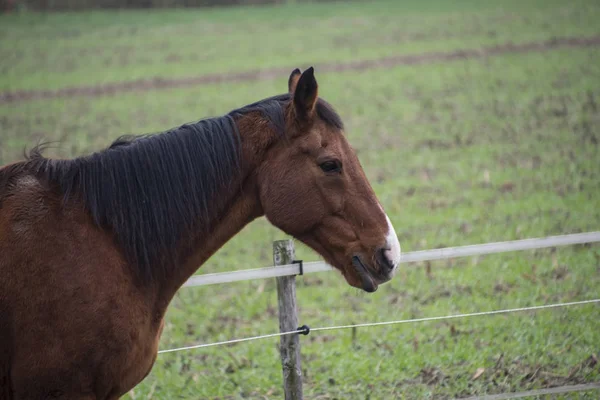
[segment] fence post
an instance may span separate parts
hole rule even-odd
[[[303,396],[302,389],[302,373],[301,366],[299,334],[293,334],[291,335],[285,335],[280,337],[280,352],[282,365],[284,385],[285,400],[302,400]],[[296,301],[296,293],[295,276],[276,277],[277,285],[279,324],[280,332],[288,332],[298,329],[298,319]],[[273,242],[273,249],[274,265],[284,265],[292,263],[295,257],[294,245],[292,240],[282,240]]]

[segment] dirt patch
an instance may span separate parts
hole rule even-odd
[[[275,79],[286,75],[293,67],[286,67],[233,73],[211,74],[193,77],[177,78],[154,78],[112,83],[102,85],[90,86],[69,87],[55,90],[39,90],[4,92],[0,94],[0,104],[32,100],[84,96],[93,97],[97,96],[114,95],[119,93],[166,89],[208,84],[243,82]],[[507,43],[495,46],[475,49],[467,49],[448,52],[435,52],[422,54],[393,56],[372,60],[365,60],[343,63],[334,63],[319,65],[319,72],[360,71],[377,68],[388,68],[403,65],[412,65],[455,60],[480,58],[509,53],[543,52],[559,48],[594,47],[600,46],[600,35],[591,37],[574,37],[554,38],[547,41],[519,44]]]

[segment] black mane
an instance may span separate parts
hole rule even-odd
[[[218,196],[229,186],[239,184],[238,174],[240,170],[240,135],[235,121],[239,117],[256,111],[269,121],[277,132],[285,134],[285,108],[291,97],[287,94],[269,98],[232,111],[226,115],[184,125],[162,133],[118,138],[106,150],[70,160],[55,160],[44,158],[36,147],[31,151],[28,162],[29,170],[51,185],[56,185],[61,191],[65,203],[74,198],[82,200],[97,225],[112,231],[130,263],[138,269],[139,278],[147,282],[162,277],[167,267],[179,263],[175,249],[182,238],[199,229],[208,230],[214,219],[219,202]],[[339,117],[327,103],[319,99],[317,114],[327,123],[341,129],[342,123]]]

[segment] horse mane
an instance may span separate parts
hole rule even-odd
[[[239,183],[240,161],[240,135],[236,122],[236,118],[256,112],[271,123],[272,128],[283,135],[285,131],[285,108],[290,100],[289,93],[265,99],[230,112],[224,116],[206,119],[184,125],[161,133],[119,137],[105,150],[89,155],[67,160],[45,159],[37,146],[32,149],[27,162],[29,171],[49,184],[59,188],[65,204],[74,199],[82,201],[93,220],[100,227],[111,230],[130,264],[136,268],[140,279],[146,282],[162,278],[170,266],[178,264],[176,248],[180,240],[193,232],[208,231],[217,213],[219,194]],[[342,129],[341,119],[326,102],[319,100],[316,113],[327,123]]]

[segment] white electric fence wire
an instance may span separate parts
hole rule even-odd
[[[581,391],[600,390],[600,381],[595,383],[585,384],[564,386],[551,388],[534,390],[522,392],[508,393],[504,393],[491,395],[477,396],[460,399],[462,400],[504,400],[537,396],[559,394]]]
[[[429,317],[406,320],[402,320],[381,322],[347,325],[324,327],[311,329],[311,331],[321,331],[339,329],[343,329],[363,327],[410,323],[444,320],[480,316],[502,314],[536,310],[570,306],[587,304],[600,302],[600,299],[591,299],[593,300],[588,300],[564,303],[525,307],[520,308],[496,310],[472,313],[451,315],[447,316]]]
[[[402,320],[346,325],[335,326],[315,328],[310,328],[310,332],[341,329],[399,324],[413,323],[444,320],[479,316],[503,314],[515,312],[531,311],[545,309],[597,303],[599,303],[600,299],[592,299],[579,301],[526,307],[488,311],[472,313],[450,315],[446,316],[430,317]],[[197,345],[158,351],[159,354],[200,348],[241,342],[281,336],[299,333],[303,333],[302,329],[292,331],[263,335],[239,339]]]
[[[418,262],[479,255],[562,246],[587,243],[600,242],[600,231],[592,232],[511,241],[490,243],[411,252],[402,254],[401,263]],[[285,265],[242,270],[220,273],[194,275],[183,285],[189,287],[258,279],[296,275],[300,274],[300,266],[296,264],[289,264]],[[302,274],[330,271],[334,268],[322,261],[320,262],[303,262]]]
[[[302,332],[302,330],[296,330],[287,332],[270,334],[244,338],[224,341],[211,343],[188,346],[184,347],[158,351],[158,354],[174,352],[201,348],[221,345],[230,344],[261,339],[272,337],[278,337],[298,333]]]

